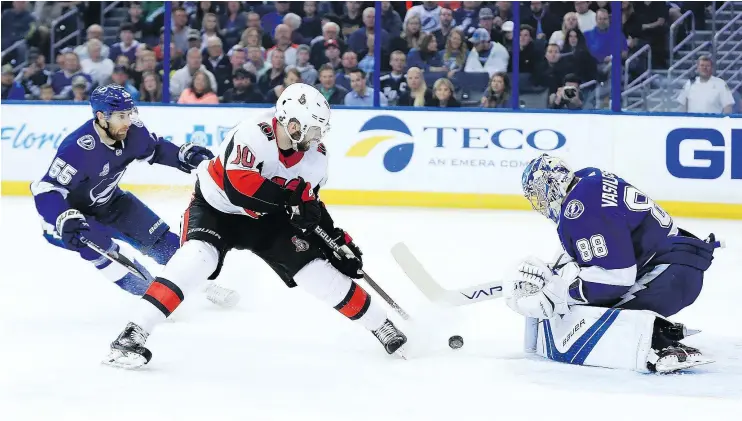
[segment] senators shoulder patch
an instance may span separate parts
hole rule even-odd
[[[93,136],[88,134],[81,137],[77,139],[77,143],[82,149],[87,150],[89,151],[94,149],[95,145],[95,140]]]

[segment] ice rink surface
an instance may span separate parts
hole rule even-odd
[[[124,327],[135,299],[102,279],[92,267],[70,252],[49,246],[43,238],[31,198],[1,198],[0,225],[0,420],[425,420],[739,420],[742,407],[742,330],[739,323],[742,298],[742,222],[690,219],[677,219],[680,226],[702,236],[714,231],[729,247],[717,252],[698,302],[673,318],[704,332],[685,341],[718,361],[683,374],[664,376],[565,365],[527,356],[522,351],[523,320],[498,300],[452,309],[437,308],[425,300],[399,269],[389,252],[392,245],[404,240],[445,287],[465,286],[500,277],[530,253],[549,261],[559,246],[552,224],[534,212],[459,211],[337,207],[331,208],[336,223],[351,233],[364,253],[365,268],[415,319],[406,323],[393,318],[409,337],[408,361],[388,357],[371,334],[297,288],[288,290],[267,265],[247,252],[230,252],[219,282],[242,293],[242,302],[233,310],[217,309],[200,294],[191,294],[169,322],[158,327],[147,342],[155,357],[141,371],[126,371],[100,365],[110,343]],[[143,197],[176,231],[188,198]],[[447,337],[462,334],[466,345],[456,352],[447,347]],[[154,274],[158,269],[151,260],[144,260]]]

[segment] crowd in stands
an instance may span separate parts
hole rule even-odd
[[[237,2],[172,2],[171,45],[164,46],[164,2],[127,2],[128,13],[124,22],[117,26],[117,42],[105,43],[105,20],[100,23],[100,5],[93,2],[11,2],[2,3],[2,50],[24,39],[28,42],[3,59],[2,98],[84,101],[95,86],[111,83],[122,85],[140,102],[162,102],[165,50],[169,48],[169,101],[184,104],[255,103],[273,102],[289,84],[300,81],[316,86],[332,105],[373,106],[376,63],[381,69],[379,80],[381,105],[443,107],[478,106],[492,108],[510,108],[512,91],[544,94],[543,107],[582,109],[588,92],[579,87],[587,81],[607,81],[611,64],[610,2],[480,2],[416,2],[408,11],[406,2],[382,1],[381,32],[376,34],[374,2]],[[696,28],[703,28],[705,2],[639,2],[622,2],[623,59],[646,44],[652,48],[652,64],[636,60],[633,72],[638,74],[650,65],[656,68],[667,67],[668,26],[686,10],[695,10]],[[60,31],[60,26],[49,28],[50,20],[76,8],[79,12],[56,38],[75,29],[72,21],[83,22],[84,42],[55,49],[52,58],[49,31]],[[511,86],[513,36],[519,38],[519,86]],[[520,4],[520,32],[514,35],[513,6]],[[375,45],[381,44],[381,56],[375,56]]]

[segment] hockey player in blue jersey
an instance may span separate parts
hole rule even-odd
[[[714,249],[720,245],[712,234],[704,241],[676,226],[671,216],[637,188],[616,175],[594,168],[584,168],[573,173],[561,159],[544,154],[530,162],[523,173],[522,184],[524,193],[534,209],[557,224],[557,232],[565,253],[550,267],[536,258],[529,258],[519,266],[517,276],[503,284],[505,298],[511,308],[529,318],[527,334],[537,341],[531,343],[532,350],[547,358],[564,362],[613,368],[628,368],[641,371],[670,372],[709,362],[700,351],[678,342],[689,334],[683,325],[665,319],[693,303],[702,291],[704,273],[711,265]]]
[[[143,295],[153,278],[134,257],[127,256],[148,279],[142,280],[127,271],[122,265],[112,262],[86,245],[85,241],[90,241],[102,249],[125,254],[112,239],[123,240],[164,266],[179,247],[180,239],[159,216],[132,194],[121,190],[118,185],[128,166],[136,160],[170,166],[189,173],[202,161],[211,159],[214,155],[208,149],[189,143],[179,147],[150,132],[137,118],[134,104],[128,92],[116,85],[98,87],[91,95],[93,117],[72,133],[62,142],[46,174],[31,185],[36,207],[43,220],[44,236],[51,244],[77,252],[85,260],[89,261],[108,279],[133,295]],[[207,287],[208,298],[217,304],[228,306],[233,305],[237,298],[236,292],[212,284]]]

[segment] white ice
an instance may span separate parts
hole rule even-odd
[[[521,259],[532,254],[549,260],[559,246],[552,226],[535,213],[334,207],[335,222],[349,231],[363,250],[366,270],[414,317],[411,323],[396,322],[409,335],[408,361],[388,357],[371,334],[297,288],[288,290],[264,263],[247,252],[230,252],[219,282],[240,292],[243,300],[235,310],[217,309],[202,296],[193,293],[167,323],[158,327],[147,342],[155,357],[141,371],[127,371],[100,365],[110,343],[123,328],[136,300],[104,280],[74,254],[51,246],[44,242],[31,198],[2,198],[0,239],[0,420],[168,420],[172,419],[249,420],[573,420],[589,419],[678,420],[739,420],[742,407],[742,331],[740,327],[742,222],[681,219],[679,225],[702,236],[712,232],[727,240],[728,248],[718,251],[699,300],[674,318],[704,332],[686,341],[718,361],[685,374],[664,376],[565,365],[527,357],[522,352],[522,319],[497,300],[453,309],[438,308],[426,301],[401,272],[388,251],[395,242],[405,241],[446,287],[464,286],[499,277]],[[143,197],[176,230],[189,197]],[[466,345],[456,352],[447,347],[447,337],[462,334]],[[146,261],[152,270],[158,269],[150,259]]]

